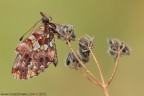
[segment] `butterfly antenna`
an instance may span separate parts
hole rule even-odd
[[[31,31],[41,20],[40,20],[36,22],[27,32],[23,34],[21,38],[18,40],[22,41],[25,35]]]

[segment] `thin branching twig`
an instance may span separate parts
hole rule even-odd
[[[97,78],[89,71],[78,57],[71,46],[70,42],[68,41],[67,40],[68,45],[75,57],[79,62],[81,65],[86,71],[96,82],[99,86],[102,86],[101,82],[99,82]]]
[[[86,79],[87,79],[92,83],[98,86],[101,86],[99,85],[95,82],[95,81],[88,77],[88,75],[81,70],[83,69],[79,69],[79,70],[83,75]]]
[[[107,84],[105,85],[108,87],[112,81],[115,75],[116,71],[117,70],[120,57],[120,54],[118,54],[115,64],[115,66],[112,74]]]
[[[72,35],[70,33],[68,36],[62,35],[64,34],[58,33],[63,37],[64,37],[66,41],[68,46],[72,52],[74,56],[81,66],[82,68],[79,69],[79,70],[85,78],[89,80],[92,83],[102,88],[103,88],[105,95],[105,96],[109,96],[109,93],[107,88],[111,83],[115,75],[118,65],[121,54],[125,55],[129,54],[129,50],[127,46],[123,43],[116,40],[113,40],[109,39],[110,51],[109,51],[111,55],[117,56],[116,59],[115,66],[112,74],[108,82],[106,83],[105,84],[104,76],[103,76],[101,68],[99,63],[97,59],[92,50],[93,46],[93,44],[94,43],[90,42],[94,40],[89,36],[88,36],[90,39],[90,41],[88,41],[88,45],[87,48],[90,52],[96,64],[99,71],[99,72],[101,79],[101,83],[94,75],[94,74],[87,69],[84,64],[81,60],[77,55],[73,49],[68,38]],[[79,44],[83,45],[80,41]],[[116,47],[116,51],[115,49]],[[84,50],[85,52],[85,49]]]
[[[89,48],[89,49],[96,64],[98,68],[102,82],[103,86],[102,86],[104,90],[106,96],[109,96],[108,90],[107,90],[106,86],[102,72],[101,67],[100,69],[100,65],[97,59],[96,58],[96,57],[90,47]]]
[[[95,81],[98,86],[102,86],[101,82],[99,82],[99,80],[86,68],[83,63],[78,57],[71,46],[70,42],[69,41],[68,39],[67,41],[67,43],[72,52],[77,60],[78,60],[81,65],[86,71]],[[58,33],[66,39],[70,38],[69,37],[70,35],[67,37],[62,34],[60,32]],[[84,74],[83,73],[83,75],[84,75]],[[91,79],[91,81],[92,81],[92,80]]]

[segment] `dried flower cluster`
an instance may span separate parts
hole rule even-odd
[[[92,38],[89,36],[83,36],[85,37],[81,37],[79,40],[79,49],[77,55],[80,60],[84,63],[87,63],[89,60],[90,52],[89,47],[92,48],[93,48],[94,44],[93,42],[93,38]],[[66,65],[67,65],[71,68],[77,70],[79,70],[82,66],[81,67],[80,63],[76,58],[72,52],[70,52],[67,57],[66,61]]]
[[[108,53],[113,56],[115,57],[113,58],[117,58],[118,54],[123,55],[130,55],[130,50],[126,44],[122,42],[117,39],[112,39],[108,38],[107,41],[109,45]]]
[[[57,34],[58,39],[72,41],[70,40],[74,41],[76,37],[74,31],[74,27],[72,25],[68,24],[61,24],[59,27],[59,24],[56,28]]]
[[[118,66],[119,60],[122,55],[128,55],[130,54],[130,50],[128,46],[124,43],[120,41],[117,39],[107,39],[108,44],[109,44],[108,52],[113,58],[114,56],[115,62],[115,64],[113,72],[108,82],[106,84],[105,82],[100,65],[97,59],[92,50],[94,46],[94,41],[93,43],[94,39],[93,41],[94,38],[91,37],[87,35],[79,39],[79,49],[77,55],[74,51],[70,44],[70,42],[68,42],[68,46],[69,46],[72,52],[69,53],[66,60],[66,65],[67,65],[71,68],[77,70],[78,70],[82,73],[84,77],[94,84],[102,88],[103,88],[105,95],[105,96],[109,96],[109,94],[107,88],[111,83],[114,77]],[[99,71],[100,77],[101,77],[101,81],[99,81],[97,77],[92,73],[91,72],[91,71],[86,68],[84,64],[88,62],[89,61],[89,57],[90,55],[91,54],[96,64]]]

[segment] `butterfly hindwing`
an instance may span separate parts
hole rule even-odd
[[[17,55],[14,64],[12,68],[12,74],[15,78],[20,79],[25,79],[30,78],[37,75],[42,72],[47,68],[49,64],[53,62],[55,66],[56,66],[58,62],[57,57],[56,48],[54,38],[54,34],[50,28],[49,27],[45,28],[44,26],[41,26],[34,32],[19,44],[16,49],[16,53]]]

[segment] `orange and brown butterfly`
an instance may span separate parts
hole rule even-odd
[[[12,73],[13,77],[17,78],[18,79],[26,79],[34,77],[32,76],[37,76],[38,74],[42,72],[48,67],[50,63],[52,63],[56,66],[58,64],[57,53],[54,37],[54,35],[56,32],[56,26],[54,23],[50,22],[52,18],[45,14],[46,13],[40,12],[40,13],[42,17],[43,18],[39,21],[42,21],[42,25],[36,29],[33,33],[26,37],[16,48],[16,58],[14,63],[12,67]]]

